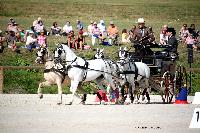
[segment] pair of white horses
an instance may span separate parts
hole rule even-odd
[[[74,100],[74,97],[76,94],[77,89],[80,82],[96,80],[96,82],[100,87],[101,85],[101,81],[105,79],[111,86],[111,88],[116,89],[116,81],[119,81],[120,83],[124,82],[128,82],[131,84],[132,90],[133,92],[135,89],[135,81],[139,81],[144,82],[146,86],[144,88],[148,88],[148,79],[150,75],[150,71],[149,67],[145,64],[141,62],[136,63],[137,71],[138,72],[137,77],[135,77],[136,73],[135,72],[129,65],[133,66],[134,64],[133,63],[129,62],[128,58],[122,56],[121,55],[119,64],[120,63],[125,64],[123,65],[117,65],[110,60],[106,59],[106,60],[102,59],[86,60],[75,55],[75,53],[67,46],[63,44],[59,44],[54,52],[54,58],[57,59],[61,60],[66,62],[65,67],[69,69],[65,70],[67,71],[68,76],[71,80],[70,92],[71,91],[72,92],[72,96],[69,104],[72,104]],[[121,70],[120,78],[119,79],[118,70]],[[124,74],[123,72],[132,72],[133,70],[133,73],[128,73]],[[122,80],[121,77],[125,77]],[[58,94],[61,96],[62,98],[62,94]]]

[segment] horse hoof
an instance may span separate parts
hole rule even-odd
[[[38,96],[41,100],[43,98],[43,94],[42,93],[38,93]]]
[[[150,101],[148,101],[147,104],[150,104]]]
[[[129,102],[124,102],[124,105],[129,105],[131,103]]]
[[[60,101],[56,103],[58,104],[56,105],[61,105],[63,103]]]
[[[105,105],[105,101],[101,101],[100,103],[101,105]]]
[[[80,104],[85,105],[85,102],[83,101],[81,101]]]
[[[142,96],[142,101],[146,100],[145,99],[145,96]]]

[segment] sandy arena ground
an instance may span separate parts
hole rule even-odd
[[[61,105],[56,105],[57,99],[57,95],[50,95],[46,94],[43,99],[39,99],[37,95],[33,94],[29,94],[24,95],[20,94],[2,94],[0,97],[0,133],[101,133],[130,133],[145,132],[149,133],[157,132],[184,133],[190,133],[194,132],[196,133],[200,133],[200,129],[189,129],[189,127],[195,107],[200,107],[200,106],[196,105],[188,104],[183,105],[171,104],[162,104],[160,96],[151,96],[152,104],[141,104],[119,105],[99,105],[94,102],[96,96],[92,95],[88,96],[86,105],[78,105],[79,101],[80,100],[76,99],[75,105],[66,105],[69,101],[69,95],[64,95],[63,102],[65,102]],[[194,97],[188,97],[188,101],[191,103]]]

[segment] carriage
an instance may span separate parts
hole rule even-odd
[[[130,52],[129,51],[130,61],[137,62],[142,62],[148,65],[150,69],[151,77],[150,75],[149,83],[151,87],[152,88],[160,92],[163,99],[162,99],[164,103],[171,103],[173,99],[176,95],[179,90],[179,88],[185,85],[187,85],[187,77],[186,70],[184,67],[180,66],[176,66],[176,61],[179,58],[178,53],[176,53],[169,51],[169,50],[171,46],[167,45],[160,45],[151,43],[147,44],[146,44],[137,43],[132,46],[136,49],[135,50],[134,52]]]

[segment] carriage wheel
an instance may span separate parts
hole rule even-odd
[[[182,66],[178,66],[176,72],[176,80],[177,78],[176,83],[176,94],[179,94],[177,93],[181,90],[179,90],[181,87],[186,85],[187,88],[187,75],[186,68]]]
[[[171,75],[170,72],[168,72],[168,71],[164,73],[162,79],[161,83],[161,87],[164,88],[164,97],[163,102],[166,103],[171,103],[174,96],[175,88],[175,81],[174,83],[175,79],[174,76]]]

